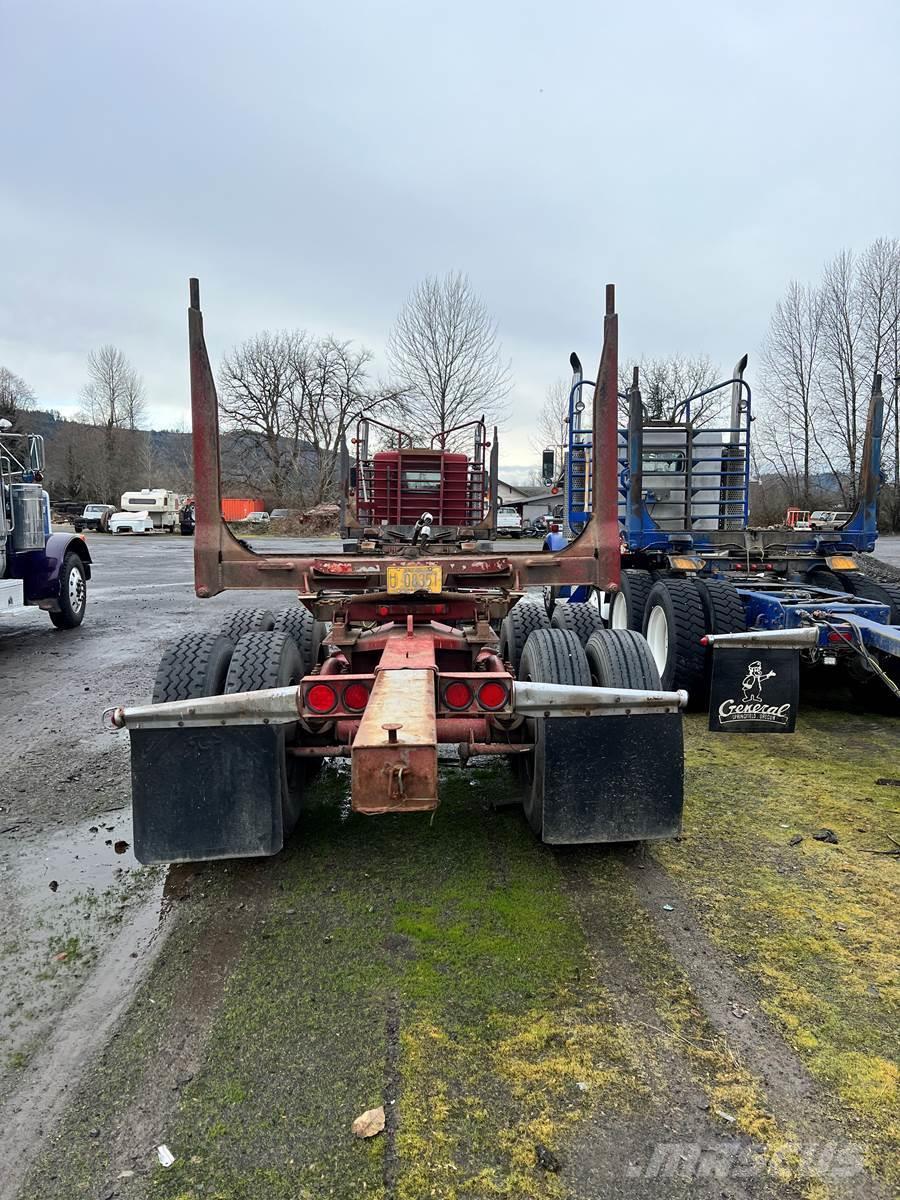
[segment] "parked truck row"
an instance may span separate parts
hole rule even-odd
[[[858,501],[852,512],[790,510],[781,527],[754,528],[749,521],[752,403],[744,355],[729,378],[687,399],[681,420],[649,420],[644,412],[638,371],[618,401],[628,420],[618,431],[616,457],[603,468],[615,482],[622,576],[615,592],[547,588],[546,608],[558,626],[590,631],[595,622],[638,632],[647,637],[663,686],[687,689],[693,705],[703,707],[712,690],[709,647],[724,636],[737,641],[749,633],[802,631],[808,640],[801,653],[800,666],[817,669],[841,667],[853,685],[900,714],[900,586],[871,580],[861,569],[858,555],[875,549],[884,407],[880,374],[874,377],[863,451]],[[553,554],[581,535],[590,519],[594,448],[582,393],[589,386],[575,354],[568,418],[568,449],[563,477],[568,533],[549,534],[544,549]],[[703,400],[708,406],[703,421],[694,417]],[[710,407],[721,414],[710,421]]]

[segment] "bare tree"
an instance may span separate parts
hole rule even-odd
[[[368,370],[372,356],[367,349],[327,336],[312,344],[310,352],[298,365],[301,388],[300,392],[299,427],[308,448],[300,481],[303,500],[310,507],[337,494],[337,471],[341,446],[352,433],[354,424],[364,415],[378,416],[388,402],[397,402],[399,390],[369,385]]]
[[[839,491],[841,507],[851,507],[858,499],[863,442],[874,374],[884,375],[886,397],[882,468],[888,473],[893,462],[893,498],[886,489],[882,499],[882,516],[900,525],[900,435],[896,379],[900,372],[900,240],[882,238],[872,242],[860,255],[844,250],[825,266],[820,285],[807,286],[792,282],[773,314],[763,356],[763,383],[755,454],[758,463],[791,487],[790,500],[810,507],[819,504],[834,505]]]
[[[5,367],[0,367],[0,417],[9,420],[15,429],[17,426],[18,418],[21,413],[33,406],[35,399],[34,392],[24,379]]]
[[[544,401],[536,420],[536,435],[532,440],[532,447],[539,454],[545,449],[553,449],[557,473],[562,470],[568,448],[569,386],[565,380],[556,380],[547,389]],[[536,471],[534,483],[543,483],[542,471]]]
[[[143,382],[122,351],[108,343],[88,355],[88,381],[82,390],[82,419],[93,425],[110,429],[136,429],[140,427],[145,413],[145,402]]]
[[[509,366],[502,361],[495,323],[465,275],[456,271],[441,278],[427,277],[415,288],[400,313],[388,339],[387,352],[392,372],[404,392],[404,419],[416,440],[427,440],[483,415],[490,424],[501,421],[506,413],[505,401],[510,389]]]
[[[234,464],[229,471],[243,483],[255,482],[258,491],[261,476],[277,502],[284,502],[296,477],[301,447],[298,393],[300,389],[299,365],[309,353],[309,340],[303,331],[260,332],[224,356],[219,372],[219,401],[224,429],[232,434],[231,445],[237,452]]]
[[[137,488],[142,474],[140,435],[136,433],[143,418],[145,407],[143,382],[121,350],[107,343],[88,355],[88,380],[81,392],[82,408],[78,418],[102,431],[101,466],[94,482],[99,494],[94,498],[117,504],[123,491]]]
[[[883,466],[886,480],[890,481],[890,493],[885,493],[883,506],[890,528],[900,528],[900,423],[898,409],[898,395],[900,380],[900,240],[879,238],[870,245],[859,259],[859,272],[862,290],[864,336],[867,353],[866,384],[877,371],[884,376],[885,410],[883,446]]]
[[[826,457],[846,505],[856,501],[862,428],[867,410],[864,401],[866,390],[863,383],[866,361],[864,321],[866,305],[863,288],[852,252],[843,250],[826,267],[822,284],[823,306],[822,343],[823,369],[818,385],[821,411],[824,417],[822,433],[829,446]],[[841,460],[846,468],[846,481],[840,469]]]
[[[340,447],[358,416],[378,409],[388,393],[382,388],[369,386],[368,374],[371,352],[330,336],[315,340],[300,330],[259,333],[224,357],[219,373],[220,410],[233,452],[225,461],[234,479],[264,491],[278,503],[298,504],[306,509],[336,494],[336,472]]]
[[[691,424],[695,427],[707,425],[724,414],[730,401],[728,390],[697,400],[691,399],[699,392],[715,383],[720,377],[719,371],[706,355],[689,356],[676,355],[666,358],[642,358],[639,363],[630,362],[621,365],[619,375],[619,389],[623,394],[631,384],[635,365],[639,366],[639,377],[644,411],[647,419],[671,422],[682,422],[686,419],[689,399]],[[620,418],[627,422],[627,407],[620,400]]]
[[[817,384],[822,358],[823,297],[819,290],[791,281],[783,299],[777,303],[771,318],[762,356],[762,378],[765,401],[755,443],[755,453],[759,461],[776,474],[794,493],[793,499],[807,507],[811,504],[811,478],[814,467],[822,461],[816,444],[815,411],[818,395]]]

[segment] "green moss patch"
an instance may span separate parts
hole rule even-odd
[[[495,797],[510,785],[503,765],[483,771],[447,772],[438,813],[369,819],[340,812],[347,774],[328,768],[318,788],[318,801],[281,865],[275,902],[228,982],[222,1009],[211,1033],[204,1070],[185,1092],[167,1141],[178,1163],[153,1175],[152,1195],[177,1200],[383,1195],[389,1177],[391,1195],[402,1198],[560,1195],[559,1178],[536,1167],[535,1147],[538,1141],[560,1154],[578,1121],[602,1098],[627,1108],[641,1088],[625,1036],[617,1030],[596,981],[552,854],[537,846],[518,813],[488,813],[477,798],[484,791]],[[387,1134],[360,1142],[349,1132],[354,1116],[385,1101],[390,1112]]]
[[[796,735],[783,737],[710,736],[696,719],[688,722],[688,782],[684,841],[655,847],[654,856],[689,890],[711,939],[734,954],[742,971],[754,980],[763,1006],[833,1100],[857,1142],[868,1144],[870,1167],[897,1182],[900,1096],[897,1062],[897,1032],[900,1009],[900,907],[897,903],[900,863],[865,850],[889,848],[885,833],[900,834],[897,792],[877,784],[875,779],[899,773],[900,737],[895,722],[808,710],[801,716]],[[814,839],[814,832],[831,829],[839,840],[836,845]]]

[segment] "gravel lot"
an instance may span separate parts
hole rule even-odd
[[[900,747],[893,718],[807,706],[795,738],[709,737],[700,717],[687,721],[688,798],[684,839],[658,848],[553,852],[534,843],[512,799],[505,768],[446,771],[446,800],[433,819],[348,817],[346,771],[328,765],[293,844],[273,861],[145,870],[130,855],[128,736],[100,728],[105,707],[145,700],[165,642],[188,627],[215,629],[225,612],[255,601],[252,593],[194,598],[190,540],[93,537],[94,573],[85,625],[75,632],[56,631],[39,611],[0,625],[0,725],[5,733],[0,786],[0,1200],[122,1196],[174,1200],[334,1197],[702,1197],[889,1196],[898,1183],[891,1114],[896,1112],[897,859],[880,855],[900,833]],[[837,1182],[824,1167],[825,1189],[795,1146],[832,1143],[852,1168]],[[354,1116],[384,1102],[385,1133],[365,1144],[348,1133]],[[783,1148],[784,1170],[698,1171],[697,1162],[761,1162]],[[155,1148],[169,1145],[177,1163],[164,1170]],[[900,559],[900,539],[884,539],[882,554]],[[292,603],[291,593],[268,593],[267,606]],[[815,840],[822,826],[836,832],[837,845]]]

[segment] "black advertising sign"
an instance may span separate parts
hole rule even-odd
[[[714,646],[709,715],[709,729],[716,732],[759,733],[789,733],[794,731],[799,694],[799,654],[797,650],[758,648],[744,649],[724,646]]]

